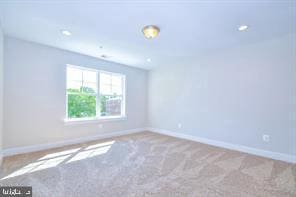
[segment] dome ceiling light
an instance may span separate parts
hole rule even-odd
[[[66,36],[71,36],[73,34],[68,30],[61,30],[61,33]]]
[[[157,26],[153,25],[149,25],[145,26],[142,30],[142,31],[144,35],[147,39],[152,39],[158,36],[158,35],[160,31],[160,30]]]
[[[249,28],[248,27],[247,25],[242,25],[238,27],[238,30],[241,31],[245,31]]]

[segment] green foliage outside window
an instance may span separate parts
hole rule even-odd
[[[95,91],[91,88],[86,87],[82,87],[79,89],[69,89],[67,90],[68,96],[68,117],[71,118],[89,118],[96,117],[96,95]],[[106,107],[106,103],[111,99],[117,98],[119,96],[113,95],[100,95],[100,116],[106,116],[110,115],[107,111]]]
[[[80,118],[95,117],[96,115],[96,99],[95,92],[93,89],[85,87],[81,87],[80,90],[74,89],[69,89],[67,90],[68,94],[68,117],[71,118]]]

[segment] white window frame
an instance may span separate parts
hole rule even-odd
[[[66,123],[88,123],[102,121],[115,121],[126,120],[127,116],[126,115],[126,75],[119,73],[102,70],[95,69],[91,68],[67,64],[66,67],[66,86],[65,90],[66,100],[66,113],[64,121]],[[76,68],[82,70],[96,72],[96,82],[97,86],[96,101],[96,117],[92,118],[72,118],[68,117],[68,103],[67,82],[68,82],[67,75],[67,68],[69,67]],[[100,109],[100,73],[103,73],[115,75],[122,77],[122,100],[121,111],[121,115],[117,116],[101,116]]]

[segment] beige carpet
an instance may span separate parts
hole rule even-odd
[[[33,196],[84,196],[165,196],[236,196],[264,196],[268,197],[277,196],[281,197],[288,196],[296,196],[296,166],[291,164],[228,150],[193,142],[156,134],[146,132],[142,133],[83,144],[5,158],[1,171],[1,185],[18,185],[33,186]]]

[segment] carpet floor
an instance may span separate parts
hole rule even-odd
[[[15,186],[20,185],[33,187],[33,196],[68,196],[84,196],[117,196],[121,197],[128,196],[195,196],[224,196],[231,197],[246,196],[254,197],[259,196],[274,197],[296,196],[296,165],[225,149],[148,132],[96,141],[32,153],[8,157],[4,159],[0,172],[1,186]]]

